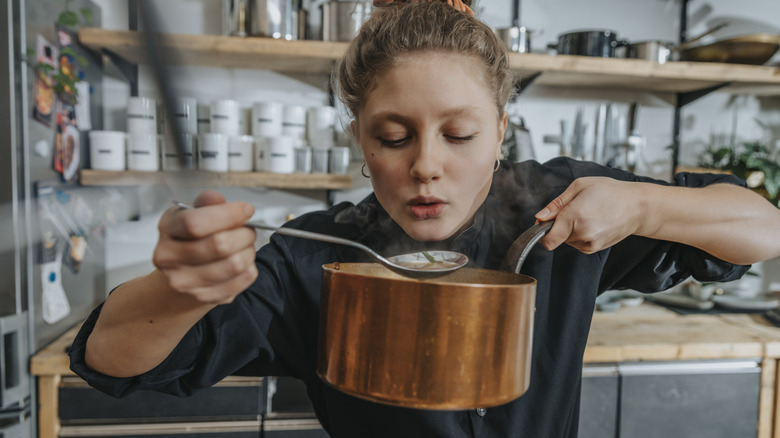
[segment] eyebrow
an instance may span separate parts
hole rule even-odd
[[[401,123],[407,123],[411,121],[411,118],[395,112],[389,111],[381,111],[373,116],[374,119],[385,119]],[[458,116],[473,110],[477,110],[479,108],[470,105],[462,106],[448,109],[438,114],[442,117],[449,117]]]

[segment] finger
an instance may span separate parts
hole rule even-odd
[[[220,231],[241,227],[249,220],[254,213],[254,207],[250,204],[243,202],[230,202],[232,203],[211,204],[192,210],[187,210],[179,208],[170,209],[160,220],[159,228],[161,235],[167,235],[177,239],[195,239],[202,238]],[[206,197],[205,201],[209,202],[214,199]],[[197,200],[203,202],[204,198],[199,196]]]
[[[540,242],[548,251],[552,251],[568,240],[574,231],[574,224],[571,222],[563,218],[559,218],[555,222],[550,230]]]
[[[249,288],[257,278],[258,274],[257,267],[253,264],[250,268],[240,274],[220,283],[208,286],[200,287],[187,293],[194,297],[200,302],[212,304],[226,304],[231,302],[240,294]]]
[[[228,281],[234,277],[242,275],[246,271],[254,268],[255,260],[255,252],[253,247],[247,247],[225,258],[206,264],[195,266],[179,266],[174,269],[163,270],[168,278],[168,283],[173,290],[183,293],[211,287]]]
[[[252,228],[242,226],[237,228],[213,234],[203,239],[194,240],[162,239],[155,249],[153,256],[153,264],[160,268],[173,268],[180,265],[200,265],[227,257],[249,246],[253,246],[256,239],[256,231]]]
[[[195,199],[194,204],[196,207],[200,207],[208,205],[224,204],[226,201],[223,195],[218,192],[214,190],[208,189],[200,193]]]
[[[535,218],[539,221],[547,221],[556,218],[562,209],[572,201],[582,190],[582,185],[576,179],[563,193],[554,199],[535,215]]]

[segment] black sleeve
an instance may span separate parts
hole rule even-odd
[[[102,305],[95,309],[80,329],[69,351],[72,370],[92,386],[114,397],[123,397],[138,389],[150,389],[181,396],[188,396],[201,389],[211,386],[231,374],[249,371],[258,375],[280,375],[289,374],[286,364],[278,356],[267,336],[271,327],[280,325],[279,320],[284,318],[289,297],[285,292],[292,288],[294,264],[288,263],[290,255],[283,240],[273,238],[271,244],[265,246],[258,251],[256,259],[259,275],[253,286],[238,296],[232,303],[216,307],[192,327],[168,357],[157,367],[141,375],[127,378],[114,378],[94,371],[87,367],[84,358],[86,342],[99,316]],[[298,330],[294,324],[284,324],[286,330]],[[286,338],[295,338],[296,334],[287,332]]]
[[[655,292],[665,290],[691,277],[701,281],[727,282],[738,279],[749,270],[750,265],[736,265],[719,259],[702,250],[682,244],[645,238],[637,236],[631,236],[610,249],[601,278],[600,291],[611,289],[632,289],[644,292]],[[731,175],[715,174],[681,173],[675,175],[671,184],[645,178],[638,178],[642,181],[668,185],[691,187],[705,187],[713,184],[724,183],[746,186],[744,181]]]

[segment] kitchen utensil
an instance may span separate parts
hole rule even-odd
[[[609,30],[585,30],[565,33],[559,35],[557,44],[550,44],[548,47],[556,50],[559,55],[574,55],[598,57],[614,57],[616,48],[620,46],[626,46],[629,42],[622,40],[618,40],[616,32]]]
[[[713,43],[691,47],[681,50],[680,55],[681,60],[699,62],[714,62],[761,65],[767,62],[780,48],[780,35],[761,33],[747,35],[725,39]]]
[[[585,139],[584,137],[587,126],[583,121],[583,113],[582,108],[578,108],[575,117],[574,130],[572,139],[571,156],[576,159],[584,159],[585,145],[584,143]]]
[[[625,144],[625,151],[623,167],[626,170],[630,172],[634,172],[638,159],[645,144],[645,139],[637,132],[638,103],[634,102],[629,106],[628,123],[627,140]]]
[[[711,301],[702,301],[689,296],[674,292],[658,292],[660,293],[648,294],[646,296],[646,300],[654,302],[664,305],[701,310],[708,310],[714,308],[714,303]]]
[[[633,42],[628,45],[626,49],[626,57],[629,58],[642,59],[663,64],[671,59],[672,49],[675,45],[674,43],[668,41],[650,40],[652,41]]]
[[[543,135],[543,142],[547,144],[555,144],[559,146],[559,156],[568,156],[571,148],[572,136],[568,124],[566,120],[561,119],[560,121],[561,131],[559,135]]]
[[[512,162],[520,162],[535,159],[535,152],[532,142],[532,138],[528,129],[527,129],[523,118],[519,116],[509,116],[507,129],[502,144],[502,153],[505,159]]]
[[[496,33],[500,40],[503,41],[509,51],[517,53],[531,53],[531,36],[535,32],[523,26],[513,26],[508,28],[500,28],[495,30]]]
[[[515,0],[512,4],[512,25],[508,28],[500,28],[495,31],[500,40],[503,41],[509,51],[519,53],[531,53],[531,34],[534,33],[525,27],[520,25],[520,4],[521,0]]]
[[[470,268],[463,268],[445,276],[422,282],[401,277],[376,264],[333,263],[323,266],[323,290],[321,295],[319,341],[317,353],[317,373],[326,383],[350,395],[375,402],[417,409],[452,410],[483,408],[501,405],[516,399],[526,391],[530,382],[531,353],[536,284],[533,278],[513,273]]]
[[[250,0],[229,0],[224,3],[228,9],[229,18],[228,25],[228,34],[234,36],[245,37],[249,35],[251,31],[252,16],[250,8]]]
[[[287,13],[285,6],[285,0],[250,0],[251,27],[250,35],[281,39],[285,37],[286,29],[285,30]]]
[[[723,21],[695,37],[679,44],[667,41],[654,40],[630,43],[626,47],[626,58],[632,58],[643,59],[656,62],[662,64],[673,59],[677,53],[692,46],[703,38],[729,25],[729,21]]]
[[[331,0],[321,4],[322,22],[322,39],[325,41],[339,41],[348,42],[356,35],[360,27],[369,17],[374,4],[370,1],[353,1]]]
[[[289,236],[321,241],[349,246],[361,250],[378,262],[392,271],[401,275],[412,278],[431,278],[444,275],[462,268],[468,263],[468,259],[465,255],[451,251],[440,250],[424,251],[394,256],[386,258],[380,255],[368,247],[360,243],[330,235],[283,227],[275,227],[257,222],[247,222],[245,226],[271,231]],[[178,201],[173,201],[174,205],[186,209],[196,208],[191,204]]]
[[[552,227],[552,221],[532,226],[513,243],[502,264],[502,271],[463,268],[444,276],[424,282],[414,281],[398,276],[376,264],[356,264],[336,263],[323,266],[317,373],[328,384],[351,395],[376,402],[412,408],[449,410],[483,408],[504,404],[522,395],[529,386],[536,283],[533,278],[519,274],[522,264],[533,246]]]

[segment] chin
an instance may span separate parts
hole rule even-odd
[[[454,230],[450,230],[450,228],[436,223],[432,221],[423,221],[426,223],[412,223],[402,227],[407,234],[412,238],[418,241],[439,241],[446,240],[454,234]]]

